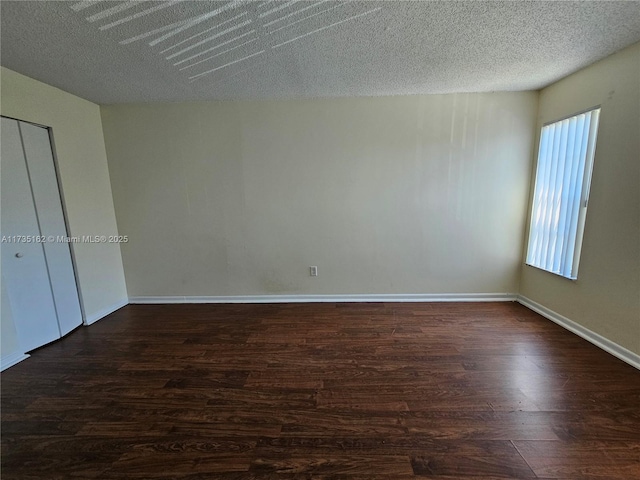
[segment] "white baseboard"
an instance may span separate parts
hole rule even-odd
[[[84,324],[87,326],[92,324],[103,318],[121,308],[129,304],[129,299],[125,299],[117,302],[90,315],[87,315]]]
[[[481,302],[516,301],[518,296],[510,293],[473,293],[471,294],[364,294],[342,295],[249,295],[227,296],[138,296],[130,297],[129,304],[168,304],[191,303],[298,303],[345,302]]]
[[[29,357],[27,354],[19,352],[15,352],[7,355],[3,355],[0,359],[0,371],[3,371],[8,368],[22,361]]]
[[[548,319],[586,340],[625,362],[640,370],[640,355],[633,352],[571,320],[524,296],[519,295],[517,299],[518,302]]]

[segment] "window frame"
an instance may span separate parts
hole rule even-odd
[[[572,281],[577,281],[582,249],[586,219],[591,189],[599,129],[602,110],[601,105],[596,105],[542,124],[539,131],[536,161],[534,166],[533,187],[531,195],[531,205],[529,211],[528,233],[525,252],[525,265]],[[575,185],[580,188],[580,198],[577,212],[578,216],[572,259],[569,264],[571,268],[568,275],[562,272],[563,262],[560,262],[559,271],[554,271],[542,265],[542,259],[538,259],[540,264],[535,264],[535,259],[531,259],[532,255],[531,249],[534,241],[535,216],[537,207],[536,202],[539,182],[545,181],[539,171],[541,146],[543,142],[543,136],[545,128],[551,125],[560,123],[587,113],[591,114],[585,153],[583,179]],[[567,154],[566,148],[563,153],[565,163]],[[546,208],[547,213],[553,210]],[[559,163],[557,159],[555,163]]]

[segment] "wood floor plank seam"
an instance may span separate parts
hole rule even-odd
[[[510,440],[510,442],[513,446],[513,447],[521,458],[524,463],[528,466],[531,472],[534,476],[535,478],[539,478],[536,474],[532,467],[526,459],[519,450],[517,446],[513,440]]]

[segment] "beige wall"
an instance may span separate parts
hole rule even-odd
[[[61,182],[71,236],[117,234],[116,224],[99,109],[97,105],[2,67],[0,77],[0,90],[1,96],[0,111],[2,115],[52,127]],[[114,305],[127,300],[126,288],[119,245],[78,243],[72,245],[75,257],[82,301],[87,319],[92,319],[107,311]]]
[[[590,199],[587,215],[580,268],[577,281],[572,281],[526,266],[522,269],[521,294],[640,355],[640,44],[636,44],[554,84],[541,92],[539,109],[538,130],[543,123],[557,119],[596,105],[602,104]]]
[[[122,247],[129,296],[202,296],[280,294],[472,293],[517,292],[535,126],[537,92],[441,95],[326,100],[107,106],[101,109],[119,231],[132,239]],[[311,278],[308,272],[309,265],[318,265],[319,277]]]

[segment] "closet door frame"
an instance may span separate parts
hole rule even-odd
[[[64,224],[64,228],[67,236],[71,236],[70,232],[68,216],[63,186],[61,180],[58,158],[55,146],[54,135],[52,127],[44,125],[31,121],[5,115],[1,115],[1,117],[29,124],[45,129],[47,132],[51,149],[56,182],[60,199]],[[72,269],[79,303],[82,320],[82,325],[87,325],[85,311],[78,274],[74,243],[70,241],[69,245]]]

